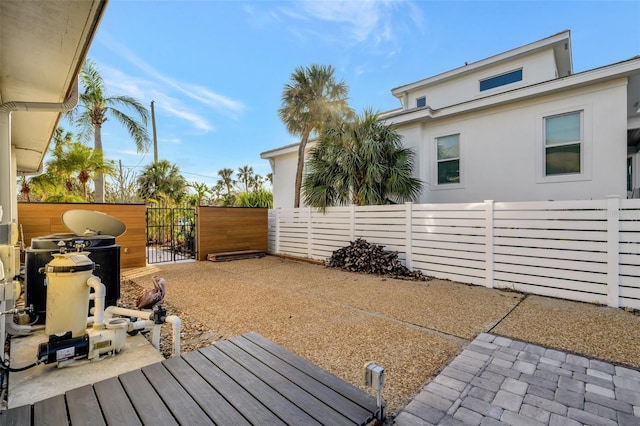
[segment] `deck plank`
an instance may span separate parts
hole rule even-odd
[[[162,363],[156,363],[142,368],[142,371],[179,423],[187,425],[202,425],[214,423],[201,408],[182,387],[179,383],[169,372]]]
[[[14,408],[1,412],[0,413],[0,424],[7,426],[16,426],[31,425],[31,405],[24,405],[19,407]]]
[[[244,336],[238,336],[228,340],[243,350],[290,380],[323,402],[355,423],[360,424],[368,423],[374,416],[374,412],[369,411],[338,393],[329,387],[289,364],[267,351],[248,339]]]
[[[351,421],[325,404],[314,396],[288,379],[243,350],[230,341],[221,341],[216,344],[216,347],[272,388],[274,392],[278,392],[293,403],[320,422],[325,424],[338,425],[353,425]]]
[[[167,407],[151,385],[147,380],[141,370],[135,370],[119,376],[120,381],[139,417],[143,424],[165,425],[169,426],[178,424]]]
[[[221,425],[251,425],[248,421],[212,387],[183,359],[179,357],[175,357],[163,361],[163,365],[215,423]]]
[[[114,377],[95,383],[93,386],[107,424],[114,425],[124,425],[133,426],[142,425],[126,393],[118,379]]]
[[[375,413],[377,410],[377,405],[376,398],[325,370],[313,364],[301,357],[289,351],[255,332],[250,332],[243,335],[243,336],[269,352],[300,370],[334,390],[369,411]]]
[[[200,350],[200,352],[213,362],[222,370],[250,393],[263,404],[267,406],[279,417],[286,423],[291,424],[302,424],[307,425],[320,424],[308,414],[268,386],[221,351],[214,345]]]
[[[113,424],[142,425],[212,424],[233,425],[263,424],[276,425],[318,424],[337,425],[365,424],[373,419],[377,409],[375,398],[256,333],[252,332],[226,340],[220,341],[211,346],[160,362],[97,383],[70,390],[65,394],[0,413],[0,424],[18,425]]]
[[[66,406],[64,395],[61,394],[35,403],[33,409],[33,425],[46,426],[68,425]]]
[[[182,358],[228,401],[248,420],[253,424],[283,425],[286,424],[276,416],[266,407],[258,401],[248,392],[228,376],[199,351],[194,351],[182,355]]]
[[[71,425],[88,425],[97,426],[106,424],[102,415],[101,409],[93,388],[91,385],[86,385],[69,391],[65,394],[69,419]]]

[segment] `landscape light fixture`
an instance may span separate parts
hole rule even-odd
[[[378,421],[381,425],[384,418],[384,404],[382,400],[381,394],[385,379],[384,370],[385,369],[372,362],[369,362],[365,363],[363,371],[364,375],[363,380],[364,385],[375,389],[377,394],[377,405],[378,409],[376,415]]]

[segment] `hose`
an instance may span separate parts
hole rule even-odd
[[[3,363],[0,363],[0,369],[10,372],[21,372],[27,370],[36,366],[40,363],[38,362],[34,362],[33,364],[18,368],[12,368],[8,366]]]

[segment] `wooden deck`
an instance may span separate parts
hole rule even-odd
[[[33,404],[10,409],[0,414],[0,425],[101,425],[105,424],[118,425],[177,425],[215,424],[222,425],[318,425],[364,425],[374,420],[377,409],[375,398],[254,332],[216,343],[212,346],[188,353],[92,385],[84,386]]]

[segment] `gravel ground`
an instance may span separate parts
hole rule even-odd
[[[179,315],[183,322],[182,349],[188,351],[209,345],[218,339],[255,331],[357,386],[361,385],[361,369],[365,362],[373,361],[385,367],[387,379],[383,393],[390,413],[401,408],[478,333],[492,331],[502,335],[629,365],[640,368],[640,316],[621,310],[497,290],[434,279],[423,283],[338,271],[319,265],[268,256],[263,258],[223,262],[195,262],[160,265],[123,272],[121,305],[131,306],[143,289],[151,287],[151,275],[158,274],[167,280],[166,306],[170,314]],[[167,354],[170,343],[169,327],[163,327],[163,353]]]

